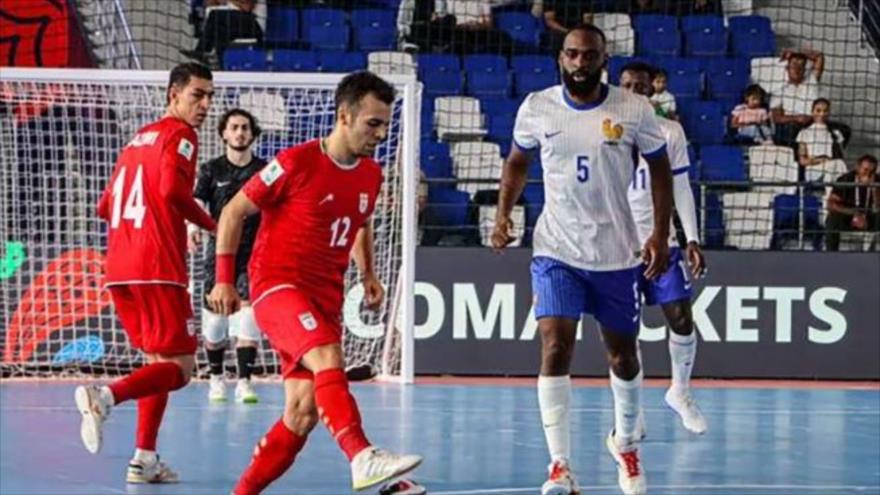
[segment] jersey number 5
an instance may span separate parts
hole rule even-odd
[[[588,156],[581,155],[576,157],[577,173],[577,180],[582,183],[588,182],[589,178],[589,160]]]
[[[134,221],[134,229],[141,229],[146,211],[143,196],[143,169],[142,165],[138,165],[128,196],[123,209],[122,205],[126,173],[126,167],[121,168],[112,188],[113,204],[111,224],[111,228],[118,228],[121,220],[130,220]]]
[[[350,217],[346,216],[335,219],[331,226],[332,232],[330,242],[330,247],[345,247],[348,242],[348,235],[351,225],[351,221]]]

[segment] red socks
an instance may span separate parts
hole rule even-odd
[[[114,397],[116,404],[129,400],[144,398],[151,395],[164,393],[176,390],[184,386],[186,382],[182,371],[178,365],[172,362],[158,362],[141,367],[128,376],[109,385]]]
[[[167,392],[164,392],[139,399],[137,402],[137,422],[136,447],[143,450],[156,451],[156,441],[159,429],[169,396]]]
[[[361,418],[355,401],[349,392],[347,379],[342,369],[330,369],[315,374],[314,385],[315,400],[320,417],[350,461],[361,451],[370,446],[361,427]]]
[[[251,463],[242,475],[233,491],[234,495],[257,495],[267,486],[282,475],[293,463],[297,454],[303,447],[308,437],[301,437],[288,429],[282,420],[278,420],[275,424],[256,446]]]

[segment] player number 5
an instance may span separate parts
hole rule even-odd
[[[351,226],[351,222],[350,217],[346,216],[335,219],[331,226],[332,231],[331,234],[330,247],[345,247],[349,241],[347,237]]]
[[[584,183],[589,180],[589,160],[588,156],[577,156],[576,162],[577,166],[577,178],[579,182]]]
[[[130,220],[134,221],[134,229],[141,229],[146,211],[143,196],[143,169],[142,165],[138,165],[128,196],[123,209],[122,204],[126,174],[126,167],[121,168],[112,188],[113,204],[111,224],[111,228],[118,228],[121,220]]]

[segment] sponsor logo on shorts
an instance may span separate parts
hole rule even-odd
[[[191,160],[195,149],[194,145],[188,140],[184,138],[182,138],[179,144],[177,152],[187,160]]]
[[[263,168],[259,175],[262,180],[266,186],[271,186],[277,179],[283,175],[284,171],[283,167],[277,162],[279,161],[273,159],[265,168]]]
[[[306,313],[301,313],[298,317],[302,325],[306,331],[312,331],[316,329],[318,325],[316,320],[314,316],[311,312],[304,312]]]

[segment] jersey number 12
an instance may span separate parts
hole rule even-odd
[[[111,228],[118,228],[121,220],[130,220],[134,221],[134,229],[141,229],[146,211],[143,195],[143,165],[138,165],[127,199],[123,208],[123,197],[126,174],[126,167],[121,168],[113,185],[112,192],[113,199],[112,210]]]
[[[332,232],[330,242],[330,247],[345,247],[348,242],[348,235],[351,225],[351,221],[350,217],[346,216],[337,218],[331,225]]]

